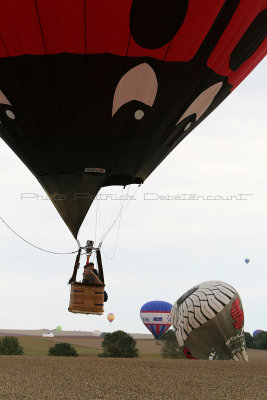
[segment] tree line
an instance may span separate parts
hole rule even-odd
[[[139,356],[139,352],[136,346],[136,342],[130,334],[120,330],[112,333],[106,333],[102,335],[103,340],[101,344],[103,349],[102,353],[97,356],[101,357],[109,357],[134,358]],[[171,358],[176,359],[185,357],[181,349],[179,348],[175,333],[171,328],[160,338],[161,349],[162,358]],[[23,347],[20,344],[18,338],[14,337],[3,337],[0,341],[0,355],[23,355],[24,353]],[[267,332],[262,331],[253,337],[249,332],[245,332],[246,347],[256,349],[267,350]],[[49,356],[65,356],[78,357],[78,352],[73,346],[68,343],[56,343],[54,346],[49,348],[48,353]]]
[[[245,332],[245,336],[246,344],[247,348],[259,349],[263,350],[267,350],[267,332],[265,331],[261,331],[263,332],[259,332],[256,336],[253,337],[249,332]]]

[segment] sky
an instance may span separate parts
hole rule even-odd
[[[79,238],[82,245],[89,239],[100,241],[102,235],[112,222],[122,203],[126,207],[121,217],[103,243],[103,259],[106,287],[109,297],[103,316],[73,314],[68,312],[68,305],[70,288],[67,283],[72,273],[75,255],[56,255],[42,252],[30,246],[17,237],[0,221],[0,329],[53,329],[60,324],[64,330],[103,331],[123,330],[129,332],[149,333],[141,321],[139,313],[142,305],[150,300],[164,300],[173,304],[183,293],[198,283],[210,280],[222,280],[234,286],[241,296],[245,314],[245,331],[253,332],[256,328],[267,330],[267,170],[267,101],[266,90],[267,60],[265,59],[235,91],[187,137],[171,153],[136,192],[136,186],[124,189],[111,187],[102,191],[102,197],[92,207],[81,228]],[[77,244],[35,178],[4,142],[0,139],[0,179],[1,183],[0,216],[17,232],[28,241],[42,248],[57,252],[69,252],[77,250]],[[117,198],[132,194],[135,200],[123,202]],[[110,325],[106,317],[109,312],[115,313],[115,321]],[[78,273],[78,280],[82,279],[80,269]],[[244,263],[246,258],[250,259],[249,264]]]

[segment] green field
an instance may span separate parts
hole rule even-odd
[[[21,336],[17,338],[23,348],[25,356],[26,355],[43,356],[47,356],[48,354],[49,347],[53,347],[57,342],[65,342],[64,338],[60,339],[56,341],[48,338],[35,337],[25,336]],[[101,351],[98,349],[91,348],[79,346],[77,345],[73,345],[80,356],[85,356],[90,357],[98,355]]]
[[[80,356],[85,357],[95,357],[102,352],[101,345],[101,339],[83,338],[63,337],[45,338],[33,336],[17,336],[18,340],[23,348],[25,356],[26,355],[43,356],[47,356],[49,348],[54,346],[56,343],[60,343],[65,342],[70,343],[76,350]],[[144,359],[161,359],[160,347],[154,345],[154,340],[148,341],[144,344],[142,340],[136,342],[139,349],[139,354],[140,358]]]
[[[47,356],[48,354],[49,347],[53,347],[57,343],[67,342],[71,344],[76,350],[81,357],[97,357],[102,351],[101,343],[102,339],[98,338],[82,337],[62,337],[46,338],[35,336],[16,336],[24,350],[24,355],[41,356]],[[162,359],[161,348],[157,341],[152,339],[150,340],[136,339],[136,344],[139,351],[139,359],[156,360]],[[262,350],[248,349],[248,353],[249,361],[260,361],[267,362],[267,351]]]
[[[87,338],[63,337],[45,338],[33,336],[17,336],[18,340],[23,348],[25,356],[26,355],[43,356],[47,356],[48,354],[49,347],[53,347],[56,343],[60,343],[65,342],[70,343],[76,350],[81,357],[95,357],[102,352],[101,345],[102,339]],[[139,357],[142,359],[148,359],[153,360],[158,359],[162,359],[162,356],[160,352],[161,346],[155,345],[156,341],[152,340],[137,340],[137,346],[139,350]]]

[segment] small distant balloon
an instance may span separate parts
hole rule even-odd
[[[61,326],[57,326],[56,329],[58,331],[62,331],[62,327]]]
[[[253,337],[256,337],[259,333],[264,332],[262,329],[258,329],[253,332]]]
[[[247,258],[245,260],[246,265],[247,264],[251,261]]]
[[[108,321],[111,323],[114,321],[115,317],[116,316],[112,313],[109,313],[107,316]]]

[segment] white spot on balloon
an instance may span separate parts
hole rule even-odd
[[[135,119],[140,120],[143,118],[144,114],[145,113],[141,110],[137,110],[134,115]]]
[[[14,120],[15,118],[15,114],[10,110],[6,110],[6,114],[9,118]]]
[[[190,122],[185,126],[184,131],[188,130],[192,124],[192,122]]]

